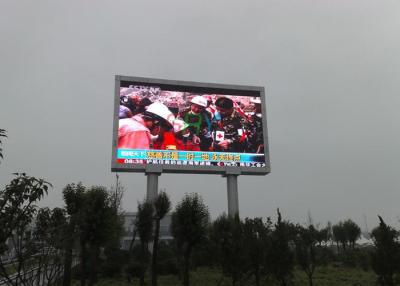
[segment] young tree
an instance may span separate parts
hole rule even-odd
[[[152,286],[157,286],[157,270],[158,248],[159,240],[160,226],[160,222],[171,209],[171,204],[170,200],[168,196],[165,192],[160,192],[156,199],[155,199],[153,203],[154,207],[154,215],[155,225],[153,245],[152,262],[152,268],[151,266],[152,274]]]
[[[194,193],[195,194],[186,194],[182,200],[178,203],[172,216],[171,231],[177,243],[177,245],[183,255],[183,286],[189,286],[189,263],[192,251],[201,241],[205,239],[209,222],[209,214],[208,209],[203,202],[202,198],[198,194]]]
[[[313,276],[317,263],[317,257],[316,248],[318,232],[313,225],[306,228],[301,226],[297,226],[297,233],[295,241],[296,249],[296,257],[299,264],[302,269],[306,274],[308,278],[309,282],[309,286],[313,286]]]
[[[32,231],[32,224],[37,211],[37,207],[36,203],[46,194],[51,184],[43,180],[28,176],[24,173],[20,173],[0,192],[0,257],[8,253],[16,271],[15,273],[10,273],[6,266],[6,261],[0,258],[0,274],[6,279],[8,284],[13,286],[22,285],[29,285],[25,275],[32,269],[33,254],[35,254],[35,240]]]
[[[232,279],[232,286],[236,285],[242,278],[243,274],[248,270],[247,249],[248,245],[246,245],[244,229],[244,225],[238,216],[233,217],[229,217],[224,214],[215,220],[211,227],[210,239],[214,247],[213,248],[215,252],[214,255],[224,274]],[[250,229],[247,231],[250,232]],[[249,224],[248,228],[250,228]]]
[[[37,251],[35,258],[37,262],[36,279],[42,285],[47,285],[49,286],[55,284],[63,267],[63,258],[62,253],[64,246],[64,241],[67,223],[64,209],[56,208],[52,210],[47,208],[43,208],[38,211],[36,218],[36,224],[34,232],[37,246]]]
[[[249,264],[249,269],[255,278],[256,286],[260,285],[262,275],[266,274],[267,270],[264,268],[267,255],[269,250],[271,246],[269,242],[269,237],[271,233],[272,223],[270,219],[268,218],[266,223],[262,222],[262,218],[256,218],[252,219],[246,218],[243,226],[244,228],[244,237],[247,260]]]
[[[148,265],[149,257],[148,245],[152,238],[153,232],[153,212],[154,212],[152,203],[148,201],[144,201],[138,204],[137,216],[135,223],[135,229],[137,233],[140,240],[140,255],[139,253],[140,269],[139,277],[140,279],[140,285],[144,286],[144,279],[146,271]]]
[[[114,201],[109,195],[106,188],[101,186],[93,186],[85,193],[84,206],[84,221],[81,227],[84,227],[87,241],[89,248],[90,265],[89,272],[89,286],[93,285],[97,282],[97,278],[99,267],[99,256],[101,247],[112,246],[119,243],[119,239],[121,232],[119,217],[115,211]]]
[[[68,222],[66,227],[64,251],[65,255],[64,261],[64,265],[63,286],[71,286],[72,272],[73,246],[75,241],[81,241],[79,227],[81,222],[83,218],[83,211],[84,197],[85,187],[80,183],[77,184],[68,184],[63,190],[63,197],[65,205],[66,212],[68,216]],[[80,265],[81,273],[81,284],[84,284],[84,282],[85,264],[84,263],[85,259],[81,254],[81,261]]]
[[[322,242],[325,246],[327,246],[329,241],[331,241],[332,237],[332,228],[329,222],[328,222],[327,226],[319,230],[315,230],[317,231],[317,239],[319,246],[322,246]]]
[[[359,238],[361,234],[361,230],[357,224],[348,218],[347,220],[343,221],[341,221],[337,224],[332,227],[333,235],[338,247],[338,252],[339,250],[339,242],[342,246],[344,252],[345,251],[348,244],[353,250],[355,246],[355,243]]]
[[[99,256],[101,247],[114,246],[119,243],[119,238],[121,230],[120,220],[115,210],[115,202],[111,197],[105,187],[97,186],[87,189],[81,184],[76,185],[70,184],[64,190],[64,198],[66,205],[67,212],[70,216],[67,236],[66,267],[70,270],[70,263],[72,255],[72,247],[74,238],[79,239],[80,249],[80,277],[82,286],[86,284],[87,272],[89,275],[89,285],[96,283],[99,266]],[[64,285],[68,285],[68,280],[70,280],[70,273],[67,273],[68,279],[64,278]],[[89,268],[85,269],[88,264]]]
[[[346,235],[347,240],[349,243],[352,249],[354,250],[355,246],[355,242],[360,238],[361,234],[361,230],[360,228],[355,222],[350,219],[349,219],[345,221],[344,220],[343,225],[344,231]]]
[[[291,241],[293,241],[294,237],[294,229],[293,225],[288,222],[282,220],[281,213],[277,210],[278,215],[278,219],[275,225],[275,228],[271,235],[271,249],[267,258],[267,267],[279,282],[283,286],[287,286],[292,275],[294,267],[294,256],[290,246]]]
[[[116,172],[116,182],[115,186],[111,186],[110,190],[109,191],[109,196],[110,198],[113,202],[115,209],[115,210],[117,213],[121,213],[123,212],[122,207],[122,199],[125,191],[125,187],[122,185],[120,179],[119,181],[119,176]]]
[[[343,222],[339,222],[339,223],[332,226],[333,238],[337,245],[338,253],[339,251],[339,244],[341,244],[344,252],[346,249],[347,241],[347,237],[346,232],[344,227]]]
[[[7,137],[6,132],[6,130],[2,129],[0,129],[0,147],[2,144],[1,137]],[[3,159],[3,155],[2,148],[0,148],[0,158]]]
[[[372,240],[373,238],[375,248],[372,254],[372,268],[378,276],[378,284],[382,286],[391,286],[395,285],[393,277],[396,272],[399,271],[400,259],[400,246],[398,238],[399,238],[399,232],[394,229],[386,224],[382,218],[378,215],[380,222],[379,226],[374,229],[371,234]]]

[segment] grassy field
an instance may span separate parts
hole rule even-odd
[[[375,286],[376,276],[372,271],[367,272],[360,269],[328,266],[317,268],[314,278],[314,286]],[[192,271],[190,275],[191,286],[228,286],[232,285],[230,279],[222,276],[220,271],[206,268],[200,268],[196,271]],[[130,285],[125,280],[107,279],[103,279],[96,284],[99,286],[130,286],[139,285],[139,282],[136,278]],[[170,286],[181,285],[181,283],[176,276],[159,276],[159,286]],[[302,271],[298,270],[294,272],[293,283],[294,286],[308,286],[308,280],[305,274]],[[263,281],[263,286],[274,286],[278,284],[271,279],[268,281]],[[253,281],[247,281],[241,284],[244,285],[255,285]],[[146,285],[151,285],[149,279],[146,280]],[[80,284],[76,281],[73,285],[77,286]]]

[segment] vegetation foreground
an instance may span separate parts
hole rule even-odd
[[[67,185],[63,190],[64,207],[54,209],[39,207],[38,203],[53,186],[45,180],[29,176],[24,173],[15,173],[16,177],[0,191],[0,285],[22,286],[121,285],[184,285],[230,285],[234,286],[255,285],[279,285],[283,286],[300,285],[350,285],[354,286],[369,285],[391,286],[400,285],[400,232],[384,222],[383,218],[379,216],[379,224],[368,235],[373,244],[357,245],[357,241],[361,236],[361,229],[356,223],[349,219],[321,227],[313,224],[311,214],[307,224],[303,225],[284,220],[278,208],[276,219],[228,217],[224,213],[212,222],[209,212],[200,195],[186,193],[174,209],[166,192],[160,192],[156,198],[139,202],[128,249],[121,249],[121,240],[125,231],[123,225],[121,203],[123,188],[118,184],[111,190],[101,186],[86,187],[80,183]],[[167,241],[160,240],[160,221],[171,212],[170,232],[172,239]],[[0,129],[0,137],[5,137],[4,130]]]
[[[343,267],[327,266],[318,268],[315,274],[314,285],[323,286],[363,286],[376,285],[377,276],[371,271],[367,271],[357,268]],[[192,271],[190,275],[191,285],[196,286],[232,286],[230,278],[222,276],[221,272],[215,269],[205,268],[200,268],[195,271]],[[133,283],[129,283],[124,279],[112,279],[108,278],[99,280],[96,285],[101,286],[128,286],[141,285],[138,279],[134,280]],[[181,281],[174,275],[163,275],[159,277],[159,286],[167,286],[180,285]],[[302,270],[295,270],[292,285],[297,286],[309,285],[308,279]],[[280,285],[279,283],[271,278],[264,280],[261,285],[270,286]],[[251,279],[248,280],[241,285],[255,285],[255,282]],[[80,286],[80,281],[75,280],[73,286]],[[145,285],[151,285],[149,280]]]

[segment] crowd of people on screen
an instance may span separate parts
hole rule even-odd
[[[263,133],[261,109],[261,101],[259,97],[236,96],[209,94],[195,94],[184,92],[165,91],[155,88],[139,87],[120,88],[119,124],[118,133],[118,147],[123,149],[158,150],[212,151],[219,152],[264,153]]]

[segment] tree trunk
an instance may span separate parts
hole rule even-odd
[[[64,267],[63,282],[63,286],[70,286],[71,284],[71,280],[72,270],[71,272],[72,264],[72,248],[73,240],[69,238],[68,238],[66,242],[65,255]]]
[[[255,270],[255,278],[256,286],[260,286],[260,270],[258,265]]]
[[[189,286],[189,263],[191,251],[191,246],[189,245],[187,245],[184,251],[184,263],[183,280],[183,285],[185,286]]]
[[[145,264],[145,247],[146,247],[144,243],[141,243],[141,250],[140,265],[141,263],[140,270],[140,285],[143,286],[144,286],[144,278],[146,269]]]
[[[80,281],[81,286],[85,286],[86,284],[86,254],[86,244],[82,239],[80,242],[81,249],[80,260]]]
[[[129,249],[128,252],[128,263],[132,262],[131,261],[132,253],[133,246],[135,241],[136,235],[136,228],[133,232],[132,239],[130,243]],[[131,283],[131,273],[128,273],[127,276],[127,282],[130,283]]]
[[[91,260],[90,258],[91,263],[90,264],[89,281],[88,285],[91,286],[93,286],[97,281],[98,263],[98,249],[100,249],[96,246],[92,246],[90,250],[91,253],[90,254]]]
[[[152,279],[152,286],[157,286],[157,275],[158,271],[157,267],[158,251],[159,234],[160,228],[160,221],[158,218],[156,221],[155,227],[155,231],[153,244],[152,263],[151,271]]]
[[[313,286],[313,281],[312,274],[310,275],[308,275],[309,282],[309,286]]]

